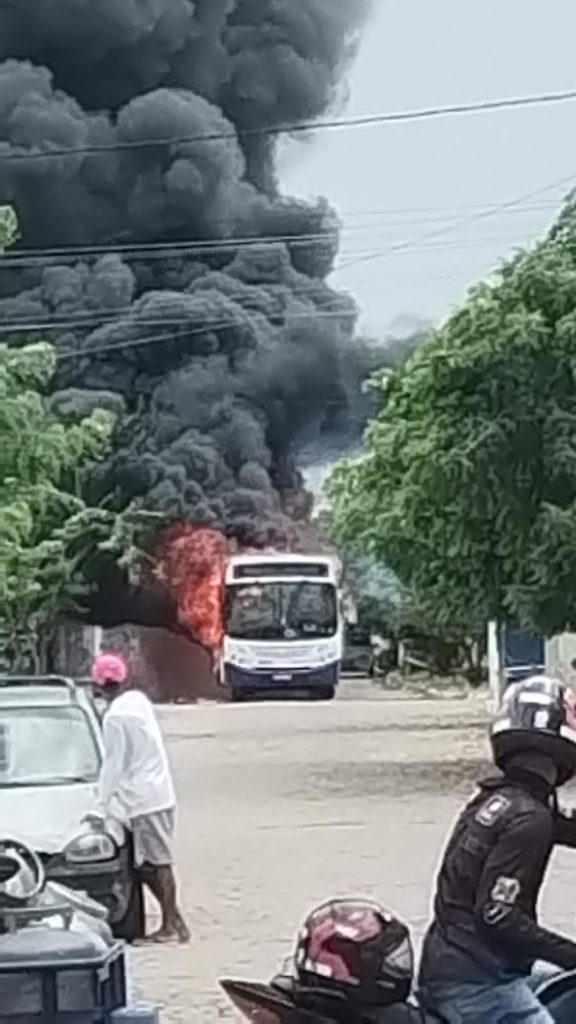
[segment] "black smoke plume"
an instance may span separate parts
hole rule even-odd
[[[95,498],[111,492],[118,509],[133,500],[149,510],[224,527],[230,533],[254,540],[286,537],[288,519],[306,515],[307,505],[297,467],[298,447],[334,430],[341,434],[356,403],[367,363],[365,348],[354,344],[356,309],[351,298],[336,293],[325,283],[338,249],[338,220],[324,199],[309,203],[282,197],[276,180],[277,126],[312,121],[339,102],[343,76],[354,52],[370,0],[22,0],[0,4],[0,200],[16,205],[22,232],[21,243],[0,268],[0,326],[16,339],[27,340],[26,326],[44,323],[60,354],[57,402],[64,412],[106,403],[122,414],[113,457],[93,483]],[[76,251],[49,254],[62,246]]]

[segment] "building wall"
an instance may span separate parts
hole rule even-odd
[[[571,661],[576,659],[576,634],[563,633],[546,642],[546,668],[548,673],[561,679],[566,683],[574,687],[576,686],[576,672],[571,666]]]
[[[129,660],[135,676],[144,690],[156,701],[228,700],[228,693],[216,683],[208,655],[199,647],[164,630],[142,627],[125,626],[115,630],[98,631],[93,628],[70,623],[60,630],[55,670],[74,678],[89,677],[93,657],[100,643],[101,649],[116,651],[123,654]]]

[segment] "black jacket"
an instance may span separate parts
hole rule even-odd
[[[481,782],[479,794],[466,806],[457,823],[448,844],[438,877],[433,922],[425,939],[420,972],[420,985],[459,982],[482,983],[529,975],[534,961],[542,960],[566,969],[576,968],[576,943],[538,925],[536,917],[537,900],[554,844],[576,847],[576,820],[562,815],[558,810],[555,793],[535,776],[518,772],[512,777],[507,776]]]

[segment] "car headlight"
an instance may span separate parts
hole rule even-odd
[[[87,833],[76,838],[67,846],[64,852],[65,859],[69,863],[83,864],[93,862],[101,862],[114,859],[117,853],[117,848],[113,838],[103,833]]]

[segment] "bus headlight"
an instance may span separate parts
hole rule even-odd
[[[238,647],[230,651],[229,655],[229,659],[231,663],[241,668],[250,669],[254,667],[256,663],[256,657],[254,653],[250,648],[244,647]]]
[[[316,662],[321,665],[328,665],[338,660],[338,645],[334,642],[330,642],[332,643],[319,645],[314,652],[314,657]]]

